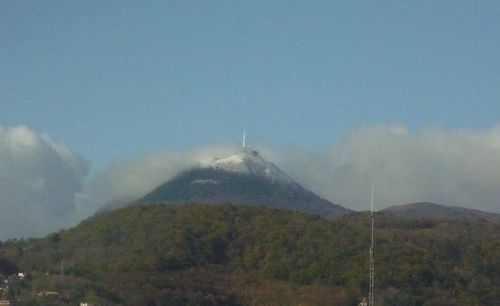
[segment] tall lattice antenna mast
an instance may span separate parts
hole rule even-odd
[[[374,304],[374,187],[372,184],[371,189],[371,236],[370,257],[370,272],[369,293],[369,301],[368,305],[373,306]]]

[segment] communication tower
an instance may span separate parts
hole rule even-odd
[[[374,213],[373,209],[374,205],[374,187],[372,184],[371,189],[371,235],[370,258],[369,257],[370,265],[370,274],[369,289],[368,306],[373,306],[374,304]]]

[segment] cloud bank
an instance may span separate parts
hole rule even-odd
[[[37,236],[42,235],[69,225],[72,217],[76,210],[75,205],[75,194],[80,191],[88,172],[88,163],[82,158],[72,152],[65,145],[52,141],[48,135],[41,135],[23,126],[7,128],[0,128],[0,239]]]
[[[218,146],[206,146],[198,149],[183,153],[167,152],[168,151],[148,154],[131,160],[116,160],[106,169],[95,175],[89,179],[82,193],[77,194],[77,205],[80,218],[84,218],[93,214],[101,209],[117,208],[125,205],[139,198],[182,171],[199,164],[200,162],[209,160],[236,152],[237,148],[229,145],[220,145]]]
[[[376,207],[380,209],[394,205],[420,201],[427,201],[441,204],[467,207],[500,213],[500,127],[481,132],[464,131],[446,132],[438,128],[430,128],[420,133],[411,133],[404,125],[371,125],[357,128],[348,133],[339,143],[333,144],[321,151],[310,151],[294,146],[281,147],[259,144],[255,146],[268,159],[274,162],[298,182],[327,199],[355,210],[369,209],[370,187],[374,183],[376,190]],[[86,204],[92,212],[101,204],[120,198],[131,199],[140,197],[180,171],[201,161],[234,153],[239,148],[228,146],[214,146],[183,153],[166,152],[144,156],[133,160],[117,162],[91,180],[83,196],[90,196]]]
[[[450,132],[437,128],[431,128],[418,133],[412,133],[403,125],[371,125],[357,128],[346,134],[342,140],[322,150],[312,151],[295,146],[275,146],[264,144],[253,145],[265,157],[276,164],[298,182],[329,200],[355,210],[369,209],[370,185],[375,184],[375,203],[377,209],[399,204],[421,201],[472,208],[500,213],[500,127],[480,132],[466,130]],[[239,150],[237,146],[225,145],[207,146],[181,153],[168,151],[152,153],[129,160],[115,160],[105,170],[88,177],[88,163],[64,145],[22,126],[5,129],[0,127],[0,239],[18,237],[39,236],[60,228],[73,225],[103,208],[123,205],[142,196],[181,171],[204,161],[226,156]]]
[[[308,152],[296,148],[278,149],[280,158],[279,162],[289,174],[307,187],[330,200],[356,210],[369,210],[370,185],[375,184],[376,207],[380,209],[394,205],[420,201],[427,201],[447,205],[454,205],[500,213],[500,129],[496,128],[484,132],[460,131],[449,133],[437,128],[430,128],[418,134],[411,134],[405,126],[397,125],[362,126],[350,132],[340,143],[332,145],[323,152]]]

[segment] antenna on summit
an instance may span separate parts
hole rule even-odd
[[[243,133],[242,148],[244,151],[246,148],[246,132],[244,128]]]

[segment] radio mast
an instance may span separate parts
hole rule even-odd
[[[372,184],[371,189],[371,236],[370,257],[370,274],[369,291],[368,304],[369,306],[373,306],[374,304],[374,213],[373,209],[374,205],[374,187]]]

